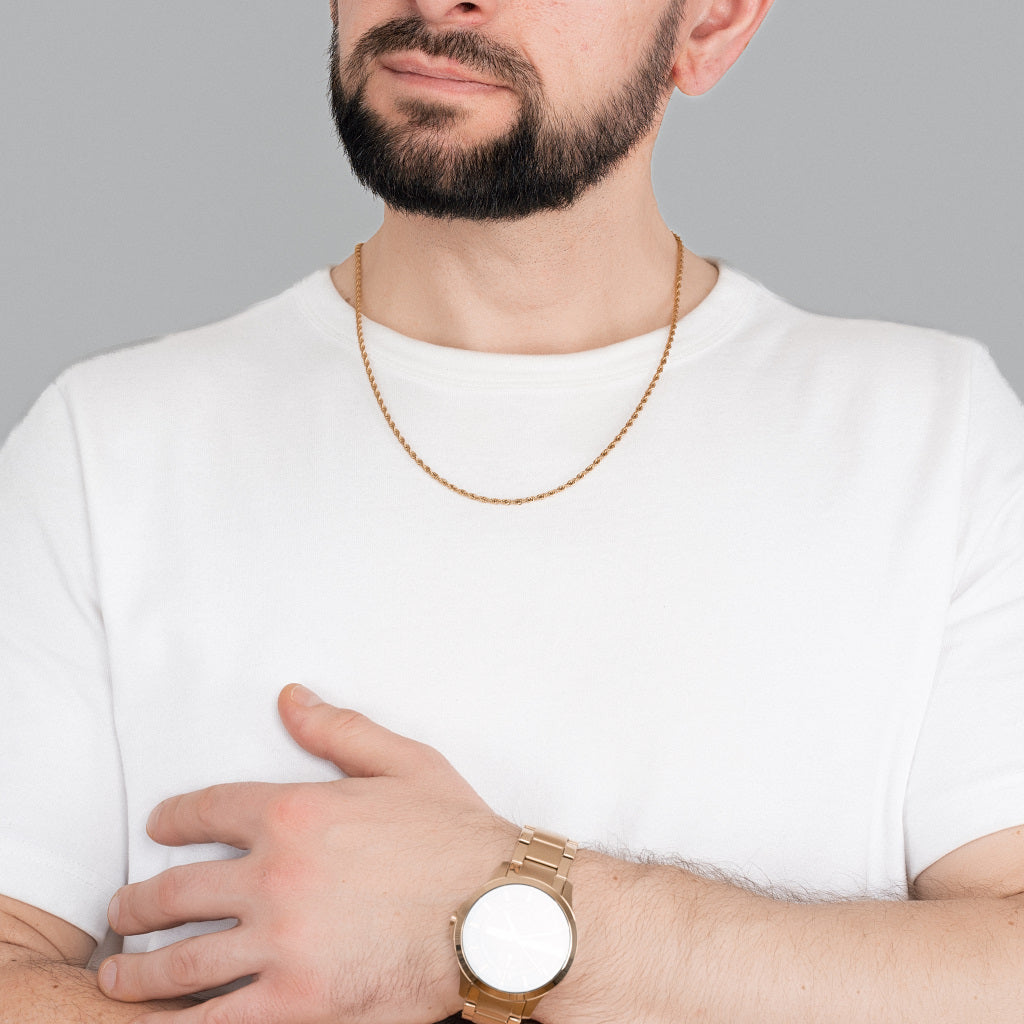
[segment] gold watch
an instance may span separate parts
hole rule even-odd
[[[461,973],[460,993],[464,1001],[463,1018],[482,1024],[519,1024],[531,1015],[542,997],[565,978],[577,950],[576,924],[572,908],[572,889],[567,877],[579,844],[565,838],[529,827],[523,828],[510,861],[502,864],[490,881],[470,896],[451,919],[455,950]]]

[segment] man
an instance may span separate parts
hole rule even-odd
[[[979,345],[932,330],[817,316],[798,310],[730,267],[689,253],[660,219],[649,181],[650,151],[672,88],[697,96],[721,78],[753,36],[772,0],[588,0],[354,1],[333,6],[332,109],[355,170],[388,204],[381,230],[348,260],[229,320],[73,366],[41,397],[0,458],[4,784],[0,814],[0,1004],[5,1021],[425,1023],[462,1013],[475,1020],[608,1021],[1010,1021],[1019,1018],[1024,954],[1024,754],[1022,750],[1024,412]],[[511,919],[473,932],[489,884],[503,898],[518,886],[540,893],[532,938]],[[94,975],[82,968],[110,922],[127,944]],[[488,983],[521,959],[531,980]]]

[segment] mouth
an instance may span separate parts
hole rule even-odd
[[[433,59],[423,54],[393,54],[380,58],[380,63],[386,72],[398,81],[411,87],[431,89],[449,92],[477,92],[503,89],[507,87],[453,60]]]

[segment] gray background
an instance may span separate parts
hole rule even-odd
[[[353,182],[326,105],[329,2],[94,0],[80,5],[8,4],[0,48],[3,158],[0,162],[0,437],[4,437],[49,381],[66,366],[89,354],[219,319],[284,289],[318,267],[342,261],[379,223],[380,208]],[[864,0],[856,4],[779,0],[737,66],[704,98],[675,97],[659,143],[654,177],[666,218],[693,251],[727,260],[789,300],[814,311],[929,325],[986,342],[1018,393],[1024,393],[1020,327],[1024,310],[1023,81],[1018,52],[1024,33],[1024,6],[981,0],[967,6],[943,0]]]

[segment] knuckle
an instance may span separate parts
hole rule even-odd
[[[168,954],[166,968],[168,980],[177,987],[189,990],[199,983],[204,968],[199,952],[193,944],[186,942],[171,947]]]
[[[430,785],[437,785],[440,780],[449,775],[457,774],[447,757],[434,747],[422,742],[409,739],[407,747],[402,752],[401,763],[406,774],[423,777],[430,780]]]
[[[288,788],[268,801],[265,806],[264,823],[272,833],[283,835],[299,831],[304,832],[317,825],[318,814],[317,799],[309,787],[302,785]]]
[[[175,917],[179,911],[185,890],[181,873],[173,869],[169,869],[161,874],[155,881],[153,893],[155,907],[158,912],[167,917]]]
[[[332,724],[332,728],[335,734],[342,738],[358,735],[365,730],[368,722],[366,716],[357,711],[344,709],[338,711],[334,717]]]
[[[296,888],[296,870],[290,861],[279,861],[267,860],[260,865],[256,873],[255,882],[255,888],[258,894],[270,897],[293,894]]]
[[[269,945],[281,961],[296,965],[304,962],[304,951],[314,947],[319,938],[314,927],[309,922],[295,916],[281,915],[270,925],[267,931]],[[295,981],[296,974],[291,970],[287,979],[280,980],[289,984]]]
[[[257,803],[263,798],[268,788],[268,784],[261,782],[249,780],[232,784],[233,791],[232,796],[233,801],[243,804]]]
[[[453,768],[448,759],[436,748],[427,744],[418,741],[414,741],[416,754],[430,767],[437,769]]]
[[[202,828],[208,830],[216,824],[217,796],[217,787],[210,787],[200,792],[197,796],[194,808],[194,813],[197,821]]]

